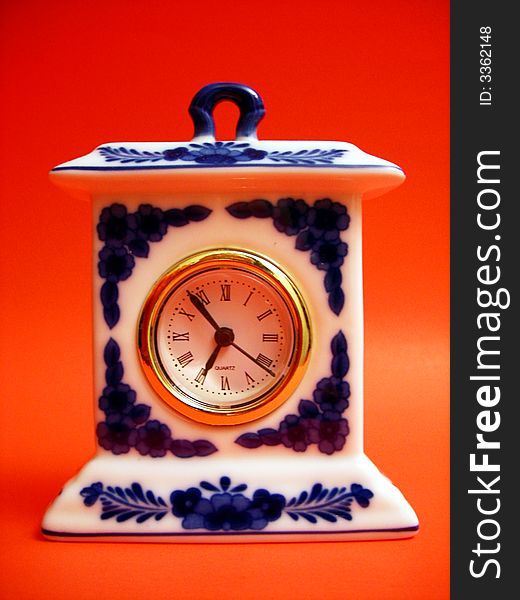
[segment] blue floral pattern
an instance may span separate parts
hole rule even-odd
[[[247,484],[232,486],[230,477],[222,476],[217,486],[204,480],[196,487],[172,491],[168,503],[150,490],[145,492],[140,484],[135,482],[126,488],[110,486],[105,487],[102,482],[95,482],[80,491],[85,506],[91,507],[99,500],[101,507],[100,520],[114,519],[120,523],[133,519],[139,524],[153,518],[158,521],[170,514],[180,520],[184,530],[205,530],[211,532],[260,531],[287,514],[294,522],[302,519],[314,525],[323,520],[335,524],[339,519],[352,521],[352,507],[354,500],[361,508],[367,508],[373,495],[372,491],[357,483],[351,484],[350,489],[343,487],[326,488],[320,483],[315,483],[309,492],[305,491],[288,500],[281,493],[274,493],[262,488],[257,490],[251,495],[246,495]]]
[[[259,218],[271,218],[274,226],[278,231],[289,236],[295,236],[295,246],[297,250],[310,252],[310,262],[317,268],[325,272],[324,286],[328,296],[328,304],[334,314],[339,315],[343,309],[345,297],[342,287],[342,278],[341,267],[348,252],[348,245],[340,239],[341,232],[347,230],[350,222],[350,217],[345,206],[328,198],[319,199],[311,206],[302,199],[282,198],[274,204],[266,200],[258,199],[234,203],[225,209],[236,219]]]
[[[174,439],[170,428],[157,420],[150,419],[151,407],[145,404],[137,404],[137,393],[127,384],[123,382],[124,370],[119,346],[115,340],[111,338],[106,345],[104,351],[104,361],[106,366],[105,377],[106,385],[98,401],[98,405],[105,415],[105,420],[97,424],[96,431],[99,446],[116,455],[125,454],[134,449],[142,455],[147,455],[155,458],[162,457],[169,453],[181,458],[188,458],[194,456],[208,456],[218,450],[209,440],[197,440],[192,442],[188,440]]]
[[[119,293],[118,284],[131,276],[136,263],[136,258],[147,258],[149,253],[150,243],[160,241],[171,227],[179,227],[206,219],[212,211],[206,207],[194,205],[181,209],[162,210],[149,204],[141,204],[135,212],[129,213],[125,204],[115,203],[102,209],[97,226],[98,237],[104,244],[98,255],[98,272],[100,277],[105,280],[99,292],[105,321],[111,329],[118,323],[120,316],[118,301]]]
[[[343,156],[347,149],[310,149],[279,151],[267,151],[254,148],[247,142],[226,142],[218,141],[199,143],[193,142],[186,145],[161,151],[154,151],[138,150],[134,148],[107,146],[100,147],[99,152],[106,162],[117,162],[123,164],[133,163],[135,164],[165,162],[195,163],[195,165],[216,167],[236,165],[242,163],[270,161],[275,163],[295,166],[330,165]]]
[[[264,428],[257,431],[243,434],[234,441],[241,446],[250,449],[258,448],[263,445],[269,446],[282,445],[297,452],[305,452],[310,445],[317,445],[320,452],[330,455],[344,448],[349,431],[348,420],[342,416],[349,405],[350,389],[349,383],[344,380],[350,366],[348,354],[347,341],[342,331],[333,337],[331,344],[332,359],[331,364],[331,375],[320,380],[314,389],[312,401],[305,399],[300,400],[297,414],[286,415],[277,428]]]

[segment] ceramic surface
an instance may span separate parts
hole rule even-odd
[[[417,517],[397,488],[363,454],[363,339],[361,199],[399,185],[405,178],[400,168],[341,142],[261,142],[256,139],[256,124],[264,113],[260,98],[249,88],[235,84],[217,84],[202,89],[192,103],[196,137],[185,143],[106,143],[89,155],[54,168],[53,181],[77,194],[87,194],[92,200],[94,238],[94,346],[97,455],[65,487],[44,516],[43,531],[51,539],[117,539],[205,541],[320,539],[367,539],[411,536],[418,528]],[[195,253],[218,249],[246,250],[269,258],[291,278],[308,307],[312,342],[304,374],[283,404],[252,422],[226,426],[213,426],[181,415],[160,399],[144,373],[139,360],[137,338],[141,311],[153,286],[172,265]],[[227,99],[236,102],[241,110],[236,141],[215,142],[211,114],[216,102]]]

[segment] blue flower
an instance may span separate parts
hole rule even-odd
[[[308,205],[301,199],[295,200],[292,198],[283,198],[278,200],[272,214],[274,226],[277,230],[290,236],[298,234],[306,225],[306,217],[308,209]]]
[[[280,494],[271,494],[267,489],[259,489],[254,492],[249,509],[248,509],[253,519],[251,529],[262,529],[270,522],[275,521],[279,519],[286,503],[285,497]]]
[[[281,423],[279,428],[281,441],[285,447],[292,448],[298,452],[303,452],[311,442],[309,438],[309,422],[312,420],[302,418],[295,415],[287,415]]]
[[[80,495],[84,498],[84,504],[88,507],[94,505],[100,495],[104,492],[103,485],[101,482],[95,482],[89,486],[84,488],[80,491]]]
[[[361,507],[366,508],[369,504],[369,500],[375,495],[368,489],[364,488],[360,485],[355,483],[351,485],[351,492],[354,496],[355,499]]]
[[[208,502],[200,501],[197,511],[203,515],[204,527],[211,531],[222,530],[226,531],[231,530],[242,530],[251,528],[253,519],[248,510],[251,504],[250,500],[242,494],[237,494],[224,493],[220,494],[213,494]]]
[[[220,481],[221,492],[216,486],[207,482],[200,482],[204,489],[216,491],[209,499],[202,497],[201,491],[197,488],[190,488],[186,491],[176,490],[171,495],[172,513],[176,516],[183,518],[182,525],[185,529],[206,529],[211,531],[224,530],[224,531],[249,529],[258,530],[265,528],[269,522],[279,519],[286,504],[285,498],[280,494],[271,494],[268,490],[260,489],[255,492],[252,501],[241,493],[248,487],[244,484],[235,486],[229,490],[231,483],[230,478],[223,476]]]
[[[147,421],[150,415],[151,411],[151,407],[144,404],[138,404],[132,406],[128,414],[129,417],[131,418],[135,425],[141,424]]]
[[[296,239],[295,244],[296,249],[303,251],[311,250],[313,246],[316,242],[316,238],[309,229],[305,229],[299,233]]]
[[[268,153],[266,151],[254,149],[255,148],[248,148],[244,150],[242,155],[241,160],[261,160],[265,157],[266,157]]]
[[[348,383],[339,378],[333,377],[321,379],[318,383],[316,388],[313,393],[313,399],[320,407],[322,411],[333,411],[342,412],[349,406],[350,387]]]
[[[100,446],[116,455],[127,453],[135,443],[136,439],[136,432],[133,421],[129,418],[115,414],[110,414],[107,418],[105,422],[101,422],[97,425],[96,432]]]
[[[165,219],[163,211],[159,208],[155,208],[149,204],[141,204],[136,212],[132,215],[135,220],[135,227],[137,231],[137,235],[142,239],[149,241],[156,242],[161,240],[165,234],[168,228],[168,224]]]
[[[143,455],[149,455],[153,457],[160,457],[165,456],[171,445],[171,432],[168,426],[159,422],[158,420],[150,420],[144,425],[138,428],[135,446],[139,453]]]
[[[317,238],[323,237],[326,240],[333,240],[339,238],[339,232],[348,228],[350,218],[344,205],[326,198],[316,201],[313,206],[309,211],[307,217],[307,222],[313,235]]]
[[[185,155],[190,151],[185,147],[180,147],[178,148],[165,150],[163,153],[163,158],[166,160],[173,161],[181,159],[182,160]]]
[[[126,247],[116,247],[104,246],[99,253],[99,258],[98,269],[100,277],[114,283],[125,280],[129,278],[135,265],[135,258],[127,251]]]
[[[319,449],[322,453],[330,455],[337,451],[342,449],[345,444],[349,432],[349,428],[347,420],[341,417],[340,413],[332,411],[328,411],[322,418],[313,422],[315,428],[311,436],[313,442],[318,443]]]
[[[102,396],[99,399],[99,408],[107,413],[129,414],[136,399],[136,393],[129,385],[120,383],[114,386],[108,386],[104,388]]]
[[[170,501],[172,505],[172,513],[178,517],[185,517],[193,513],[194,513],[196,507],[201,499],[201,491],[197,488],[192,487],[185,491],[179,490],[174,491],[170,496]]]
[[[347,244],[338,239],[333,241],[320,240],[316,241],[312,249],[311,256],[311,263],[321,270],[326,270],[339,267],[343,264],[344,258],[347,254],[348,250]]]
[[[199,164],[218,165],[231,165],[237,162],[247,162],[257,160],[261,160],[268,155],[266,151],[259,150],[252,148],[247,148],[248,144],[244,143],[236,144],[232,142],[219,142],[212,143],[208,142],[201,144],[192,143],[187,147],[164,150],[163,155],[164,160],[174,161],[178,160],[195,162]]]
[[[225,145],[221,142],[216,142],[215,144],[193,145],[197,148],[191,151],[195,163],[203,164],[224,165],[236,163],[242,154],[242,150],[238,149],[234,149],[232,145]]]
[[[132,220],[128,215],[126,206],[114,202],[111,206],[103,208],[97,226],[98,237],[108,245],[116,247],[120,247],[127,244],[135,238],[135,232],[130,225]]]

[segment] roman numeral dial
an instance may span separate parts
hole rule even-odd
[[[164,310],[167,348],[163,361],[171,379],[178,386],[211,402],[229,403],[262,392],[285,374],[290,357],[293,325],[284,301],[271,285],[248,274],[218,272],[205,274],[192,279],[172,293]]]
[[[171,403],[182,413],[205,422],[215,422],[201,413],[222,415],[223,423],[235,422],[233,414],[242,414],[245,420],[249,420],[249,405],[255,407],[266,398],[276,398],[293,375],[298,354],[296,343],[297,311],[291,303],[292,299],[280,282],[281,276],[251,266],[251,261],[238,265],[233,255],[244,256],[243,251],[226,251],[233,256],[233,260],[224,260],[225,252],[212,257],[211,265],[201,261],[200,266],[186,265],[184,276],[182,267],[170,270],[171,283],[161,283],[159,301],[153,306],[154,328],[149,330],[144,342],[154,344],[150,354],[157,364],[158,383],[154,386],[169,404],[171,399],[159,387],[159,383],[172,396]]]

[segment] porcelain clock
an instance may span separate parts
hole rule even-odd
[[[326,141],[258,141],[255,128],[264,114],[263,101],[253,89],[237,83],[213,83],[199,90],[189,106],[196,134],[190,142],[105,143],[87,155],[53,168],[52,180],[91,203],[94,235],[93,276],[93,345],[96,454],[64,488],[46,512],[41,530],[49,539],[118,540],[205,542],[394,538],[412,536],[418,529],[417,517],[399,490],[376,468],[363,452],[363,372],[362,203],[402,183],[405,175],[397,165],[365,153],[350,143]],[[234,102],[240,110],[236,140],[216,141],[213,108],[223,100]]]

